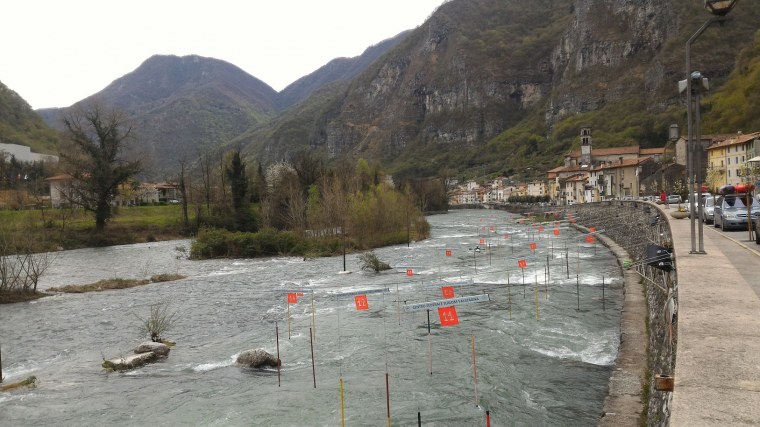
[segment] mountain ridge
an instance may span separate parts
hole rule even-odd
[[[466,176],[481,173],[519,175],[530,162],[532,170],[547,170],[557,165],[558,157],[576,144],[581,125],[593,127],[596,147],[631,145],[651,146],[665,143],[669,124],[685,122],[685,107],[674,86],[683,74],[683,45],[709,15],[698,5],[671,0],[547,0],[530,3],[498,0],[452,0],[443,4],[420,26],[368,49],[354,62],[339,57],[277,93],[261,82],[253,102],[240,94],[237,86],[190,79],[189,93],[180,85],[139,105],[120,100],[135,111],[133,115],[145,129],[165,128],[166,133],[150,135],[154,147],[146,152],[165,165],[179,153],[193,157],[204,150],[222,150],[240,146],[249,158],[266,164],[289,158],[299,151],[310,151],[332,160],[366,158],[399,175],[433,176],[456,169]],[[741,3],[742,13],[723,26],[706,32],[694,46],[693,69],[701,69],[716,89],[736,75],[737,58],[751,46],[760,9],[758,3]],[[127,95],[128,85],[118,78],[105,92]],[[154,83],[172,73],[146,73]],[[200,100],[219,95],[221,103],[210,105]],[[706,130],[712,119],[703,117]]]

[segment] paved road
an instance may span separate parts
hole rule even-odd
[[[690,223],[688,219],[676,220],[669,217],[674,239],[679,289],[678,326],[678,342],[671,422],[672,426],[760,426],[760,246],[751,240],[747,231],[722,231],[711,226],[704,226],[704,247],[707,254],[691,254]]]
[[[709,225],[704,227],[704,232],[710,231],[719,235],[734,243],[719,245],[720,249],[728,258],[754,290],[756,294],[760,297],[760,274],[757,273],[760,268],[760,246],[754,240],[754,234],[750,240],[749,232],[745,230],[739,231],[736,230],[722,231]],[[740,252],[747,251],[755,256],[756,258],[748,257]],[[744,259],[745,263],[740,262]]]

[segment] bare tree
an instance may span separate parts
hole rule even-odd
[[[96,230],[102,231],[112,215],[111,204],[118,194],[119,186],[141,170],[140,160],[128,161],[122,157],[122,153],[131,135],[131,127],[126,127],[122,115],[115,111],[106,114],[98,105],[87,110],[73,113],[64,119],[68,140],[60,154],[66,162],[66,168],[75,181],[73,189],[74,197],[69,201],[95,214]]]
[[[206,216],[210,218],[211,212],[211,185],[212,187],[211,178],[211,158],[210,153],[206,152],[199,155],[199,162],[201,170],[201,176],[203,188],[203,197],[205,201],[206,205]]]
[[[179,160],[180,169],[180,173],[178,181],[178,185],[180,193],[181,202],[182,214],[183,227],[186,232],[189,228],[188,201],[188,194],[187,189],[188,187],[186,175],[186,163],[184,159]]]
[[[287,225],[289,229],[301,232],[306,228],[306,198],[303,193],[300,183],[297,179],[291,179],[285,184],[284,193],[284,203],[286,207],[285,213]]]
[[[36,292],[39,279],[54,261],[56,255],[47,252],[37,253],[32,252],[32,243],[28,241],[16,242],[11,241],[10,236],[15,234],[4,228],[0,233],[0,291],[21,292]]]

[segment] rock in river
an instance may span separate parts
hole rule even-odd
[[[264,350],[260,349],[255,349],[253,350],[247,350],[239,354],[235,364],[255,368],[268,367],[278,367],[278,362],[277,358]]]

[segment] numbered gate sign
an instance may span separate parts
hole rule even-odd
[[[443,298],[447,299],[454,298],[454,288],[450,286],[445,286],[441,288]]]
[[[367,296],[365,295],[358,295],[356,296],[355,297],[355,301],[356,309],[359,310],[368,310],[368,303]]]
[[[288,293],[287,296],[287,300],[289,304],[296,304],[297,302],[297,293]]]
[[[453,326],[459,323],[457,314],[455,306],[448,306],[446,307],[439,307],[438,310],[439,318],[442,326]]]
[[[495,227],[494,226],[490,226],[489,230],[492,232],[495,231]]]
[[[413,270],[414,269],[409,268],[407,269],[406,270],[406,276],[412,276],[414,275]]]
[[[590,227],[589,230],[592,234],[594,232],[596,231],[595,227]]]
[[[587,235],[586,238],[586,242],[589,243],[593,244],[595,241],[595,240],[594,236],[590,235]]]
[[[534,251],[536,250],[537,246],[537,244],[535,243],[530,243],[530,249]]]
[[[452,250],[450,249],[446,249],[445,252],[445,256],[447,257],[451,257],[452,255]]]
[[[543,232],[544,231],[544,227],[543,226],[539,226],[538,229],[539,232]]]
[[[518,267],[523,269],[527,267],[527,263],[526,260],[522,259],[523,260],[518,260]]]
[[[555,236],[559,236],[560,234],[560,230],[559,228],[555,228],[553,231],[553,233]]]
[[[479,242],[479,244],[483,245],[484,243],[485,245],[485,241],[484,239],[480,239]]]

